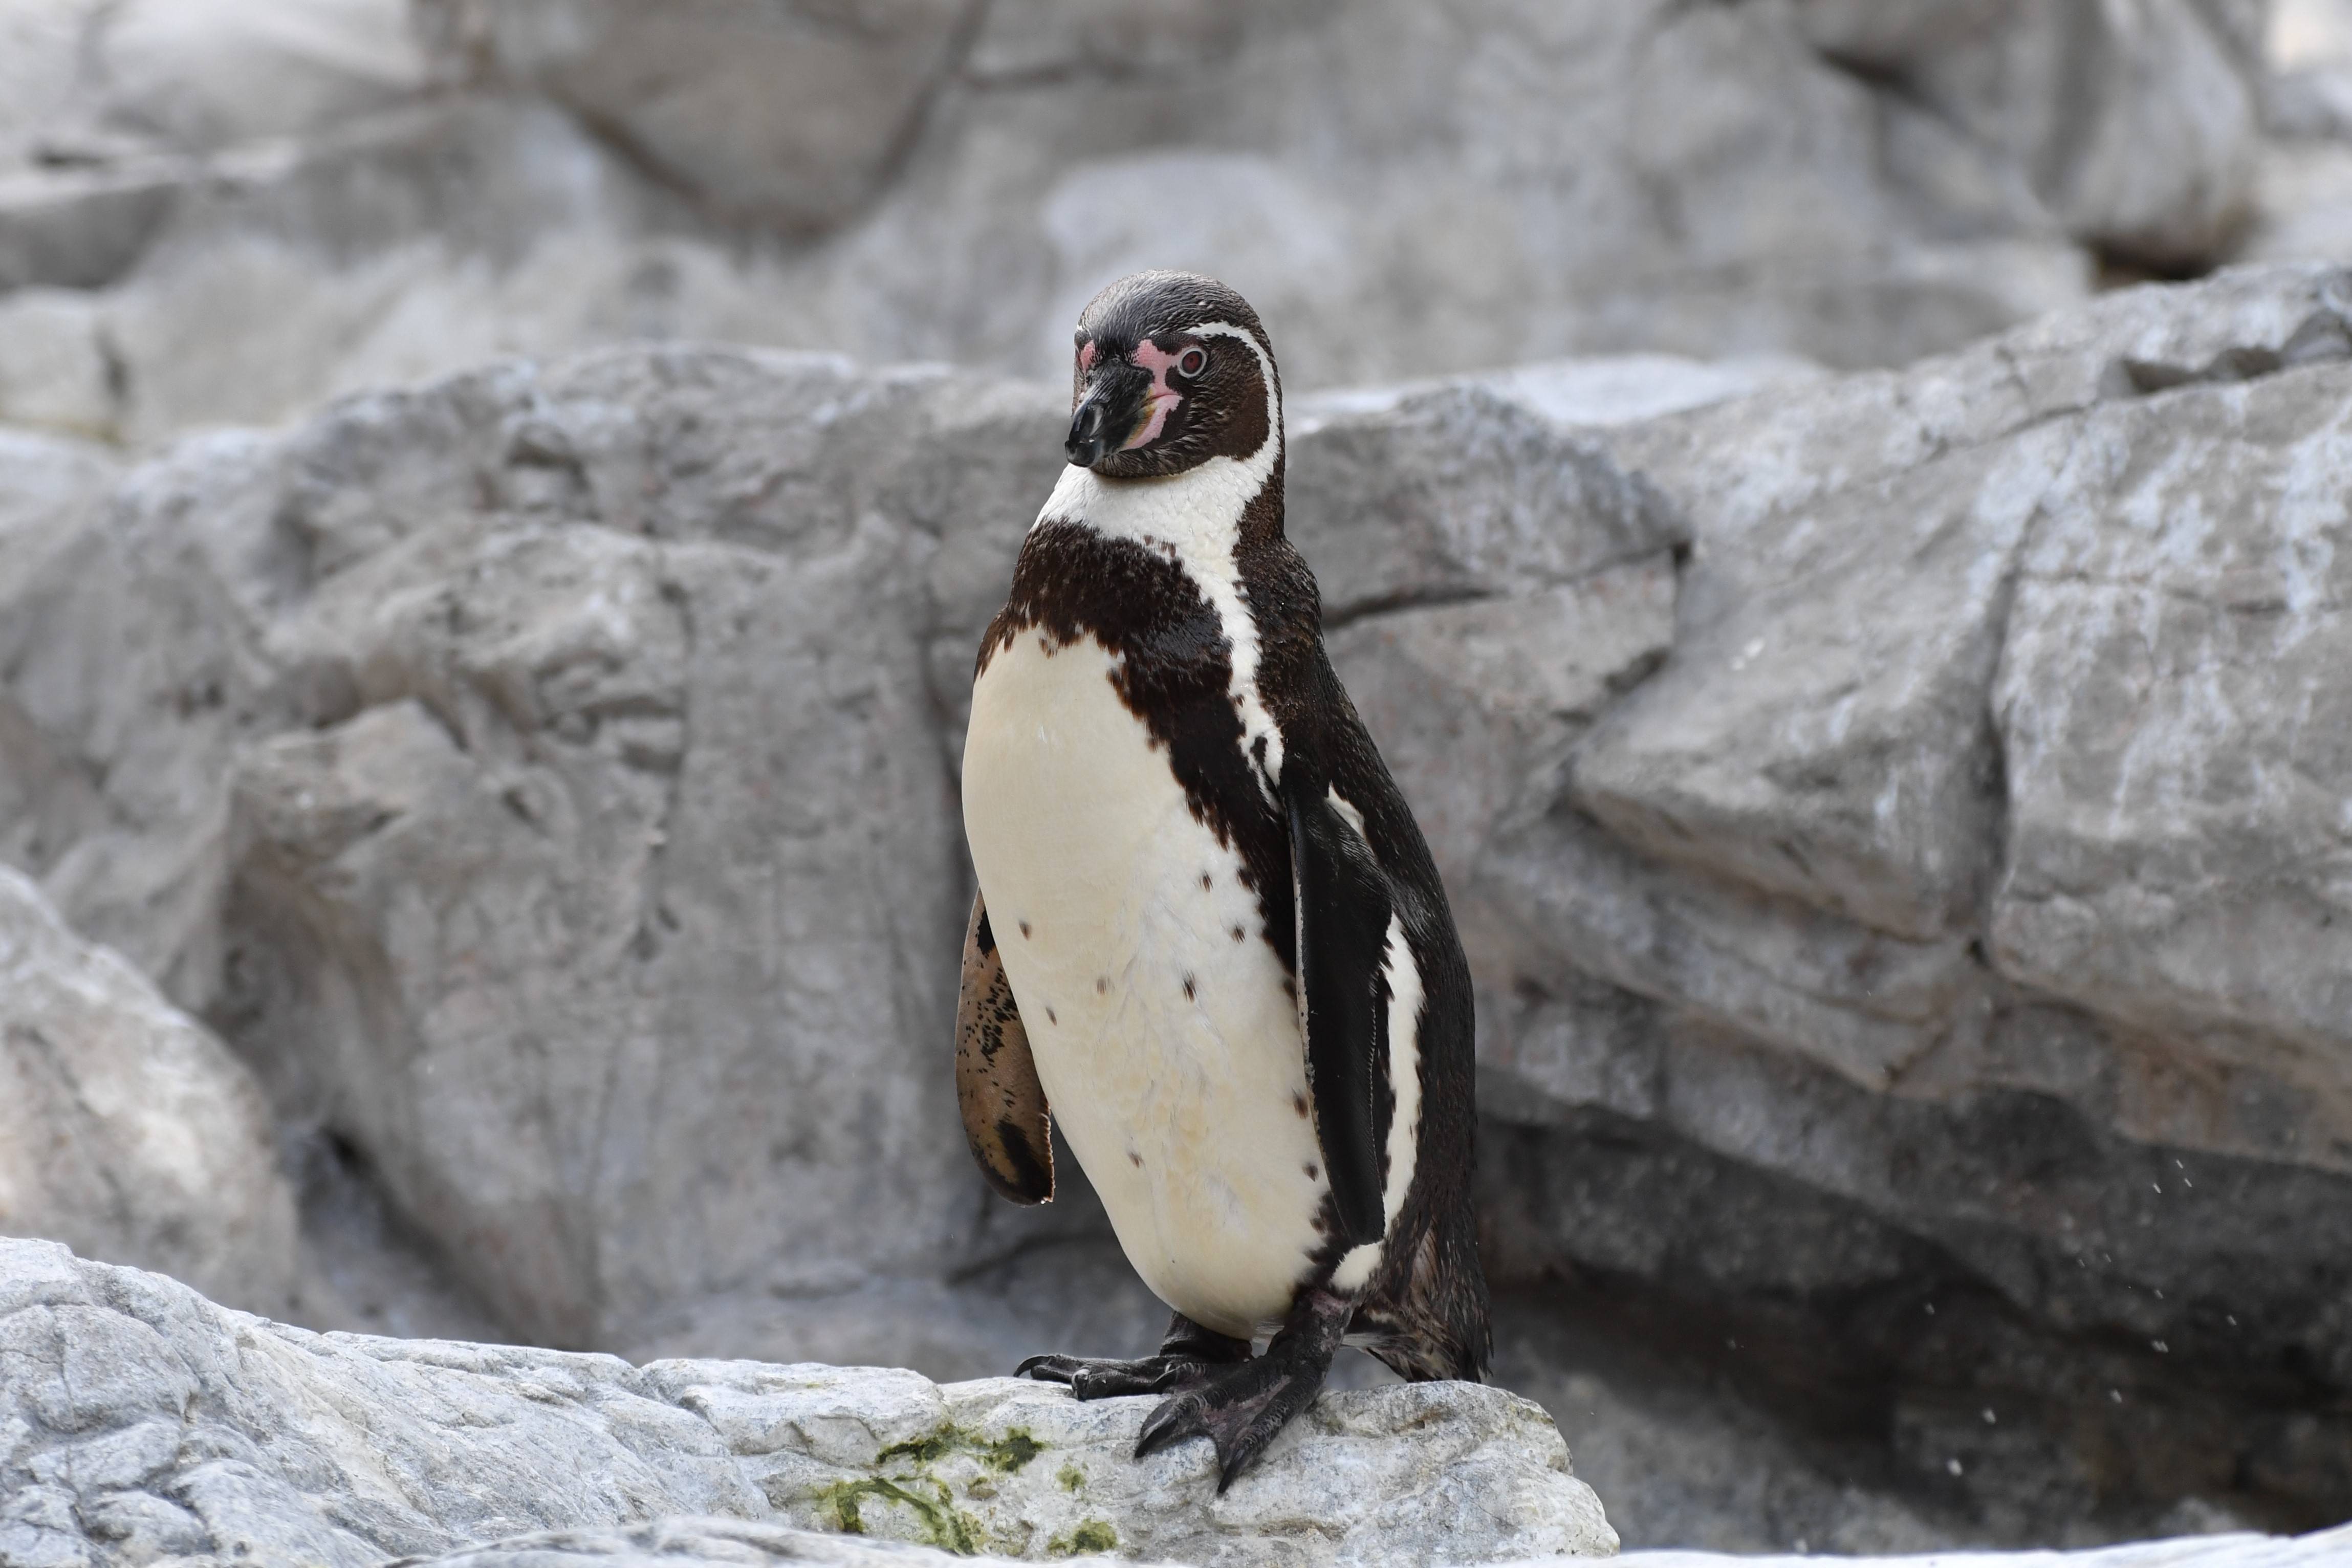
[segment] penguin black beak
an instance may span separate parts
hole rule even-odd
[[[1105,410],[1101,401],[1091,396],[1076,410],[1066,443],[1066,452],[1071,465],[1091,468],[1108,452],[1108,440],[1104,434]]]
[[[1145,400],[1153,380],[1151,374],[1123,359],[1108,359],[1093,371],[1073,416],[1065,448],[1071,464],[1090,469],[1117,449],[1143,419]]]

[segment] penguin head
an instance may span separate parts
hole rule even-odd
[[[1215,279],[1186,272],[1156,270],[1129,275],[1101,290],[1082,312],[1075,337],[1073,418],[1065,447],[1071,462],[1108,479],[1140,479],[1178,474],[1219,457],[1247,460],[1281,437],[1279,377],[1269,342],[1255,312],[1238,293]]]

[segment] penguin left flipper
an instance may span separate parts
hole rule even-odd
[[[1386,1226],[1373,1097],[1389,1058],[1386,957],[1393,900],[1390,884],[1361,834],[1341,813],[1339,798],[1310,767],[1286,766],[1282,787],[1292,856],[1299,1008],[1317,1137],[1323,1152],[1339,1226],[1349,1246],[1379,1242]]]
[[[957,1025],[957,1082],[960,1108],[971,1151],[991,1185],[1004,1197],[1027,1205],[1051,1202],[1055,1189],[1049,1107],[1034,1065],[1026,1031],[1002,963],[982,899],[976,895],[964,944]]]

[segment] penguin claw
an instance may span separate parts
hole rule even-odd
[[[1271,1352],[1164,1400],[1143,1423],[1134,1452],[1138,1459],[1193,1436],[1207,1436],[1213,1442],[1218,1463],[1218,1492],[1222,1494],[1260,1455],[1290,1419],[1307,1405],[1319,1392],[1328,1367],[1328,1356],[1290,1355]]]
[[[1189,1393],[1174,1395],[1156,1406],[1140,1429],[1132,1457],[1141,1458],[1189,1437],[1210,1435],[1203,1418],[1205,1413],[1199,1394]]]

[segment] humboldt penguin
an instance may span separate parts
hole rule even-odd
[[[1204,276],[1153,270],[1112,283],[1078,320],[1066,468],[1024,540],[1010,589],[980,648],[962,765],[962,813],[979,889],[964,946],[958,1047],[959,1098],[971,1150],[994,1188],[1017,1203],[1045,1203],[1053,1194],[1053,1121],[1099,1194],[1128,1259],[1174,1316],[1157,1353],[1130,1361],[1034,1356],[1018,1372],[1069,1384],[1078,1397],[1165,1394],[1141,1429],[1138,1457],[1194,1436],[1214,1443],[1221,1492],[1315,1396],[1340,1344],[1358,1344],[1409,1380],[1481,1378],[1489,1355],[1487,1299],[1475,1237],[1473,1014],[1469,972],[1427,844],[1325,655],[1316,580],[1284,532],[1285,432],[1276,357],[1257,315],[1235,291]]]

